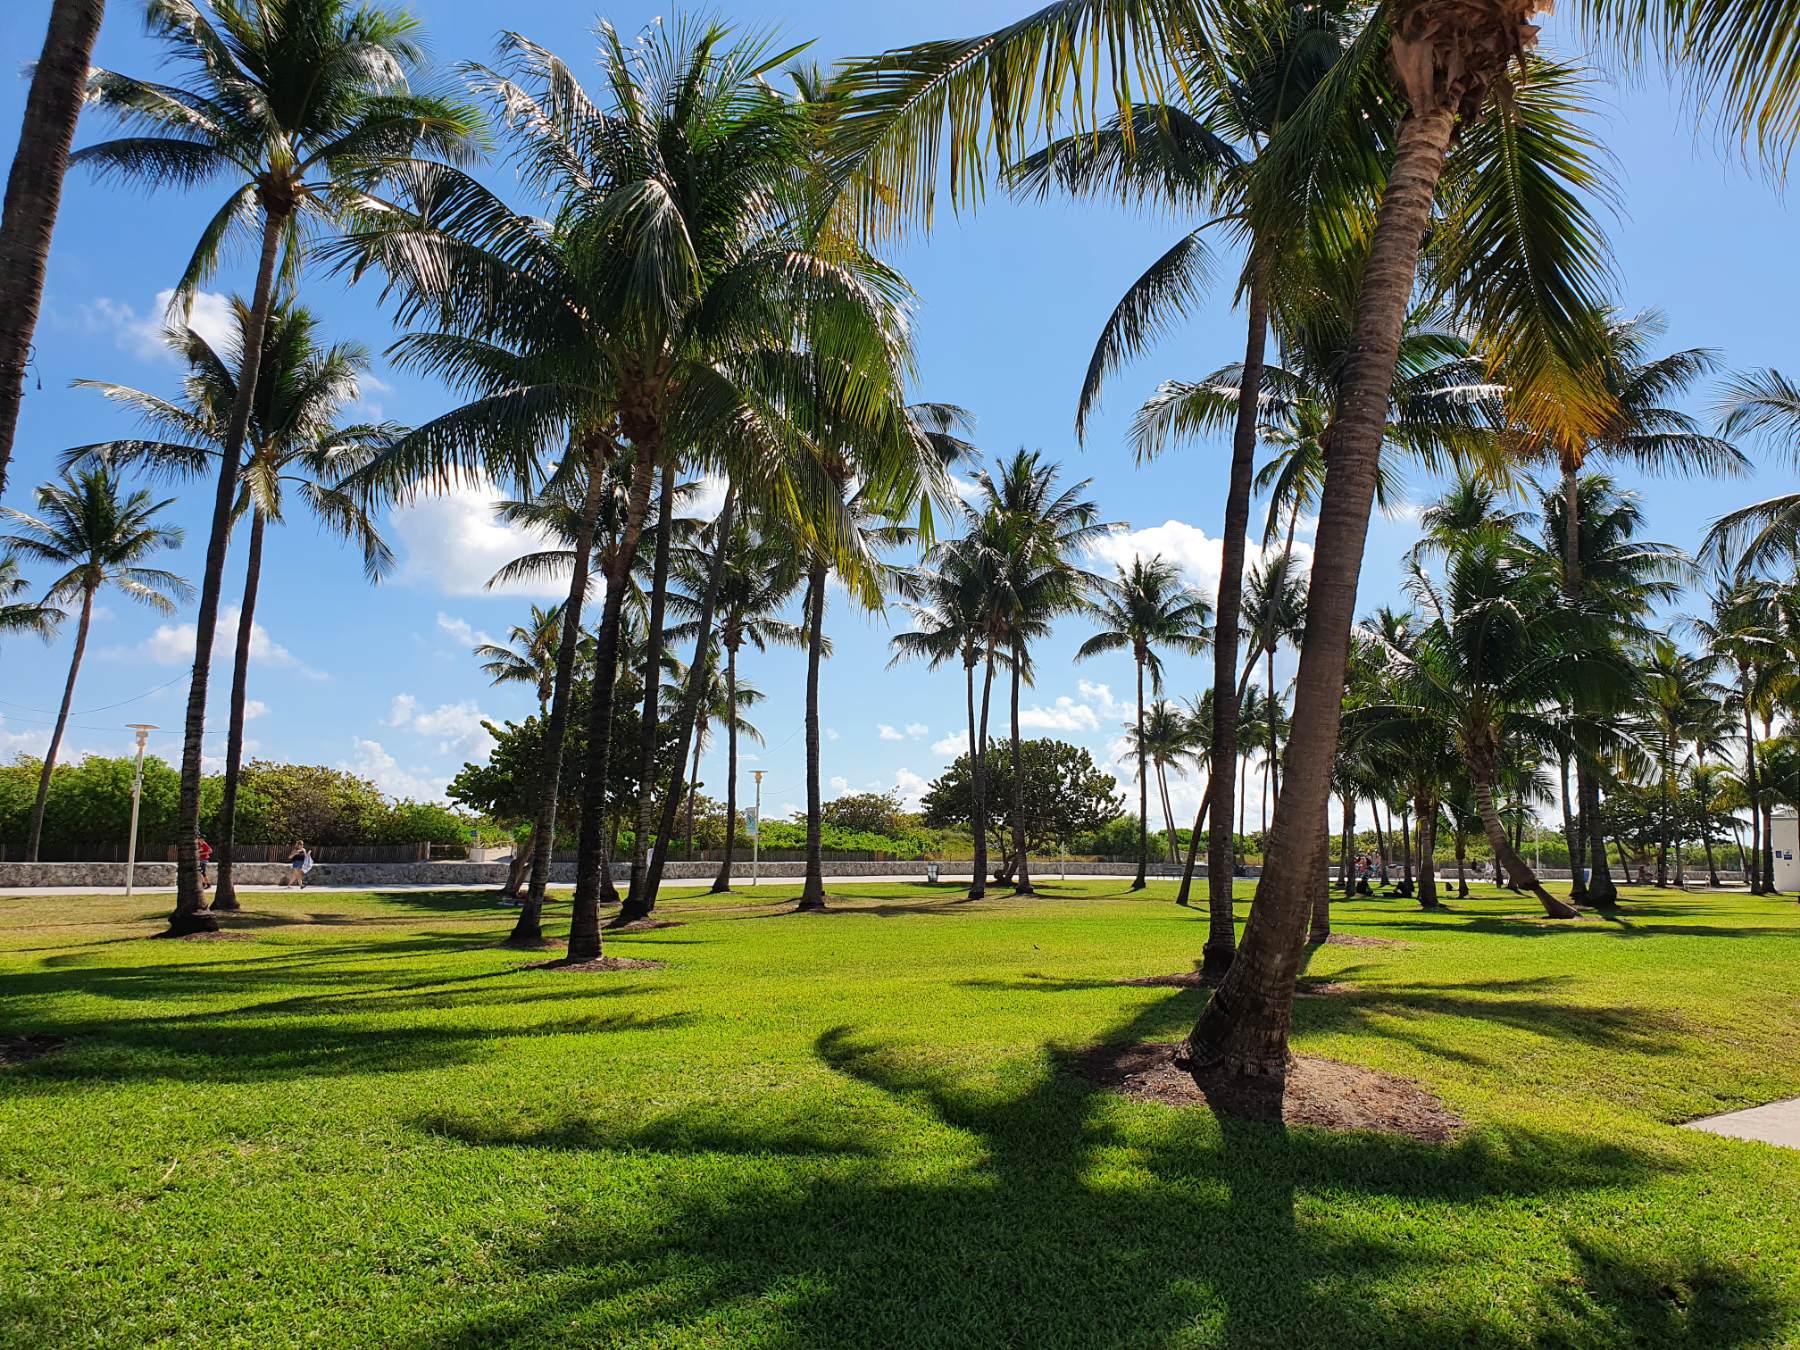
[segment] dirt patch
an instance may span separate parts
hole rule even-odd
[[[1413,945],[1403,941],[1392,939],[1334,932],[1326,939],[1327,945],[1335,945],[1372,948],[1381,947],[1398,948]]]
[[[173,936],[175,940],[188,942],[237,941],[253,941],[258,940],[255,933],[229,929],[212,930],[176,935],[161,933],[151,935],[153,939],[163,939]]]
[[[638,969],[659,969],[665,966],[664,962],[604,956],[596,959],[573,962],[563,959],[531,964],[518,968],[522,970],[538,970],[577,973],[605,973]]]
[[[64,1048],[68,1043],[66,1038],[47,1034],[31,1034],[18,1036],[0,1037],[0,1069],[21,1065],[54,1053]]]
[[[683,921],[675,920],[661,920],[646,918],[622,924],[615,923],[607,925],[607,931],[615,933],[632,933],[674,928],[684,926]]]
[[[1292,1056],[1285,1079],[1247,1079],[1208,1069],[1195,1074],[1174,1064],[1176,1043],[1092,1047],[1076,1061],[1075,1070],[1095,1085],[1131,1099],[1173,1106],[1202,1106],[1240,1119],[1338,1131],[1368,1131],[1395,1134],[1431,1143],[1450,1142],[1466,1123],[1415,1082],[1367,1068],[1309,1056]]]

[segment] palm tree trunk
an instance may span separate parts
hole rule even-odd
[[[1233,1074],[1284,1074],[1293,997],[1309,914],[1305,879],[1313,848],[1314,823],[1329,794],[1359,577],[1403,325],[1411,302],[1422,240],[1457,119],[1452,106],[1409,111],[1400,126],[1390,179],[1379,211],[1353,319],[1316,534],[1305,634],[1299,661],[1284,788],[1292,807],[1277,806],[1278,818],[1242,946],[1230,971],[1185,1041],[1185,1056],[1196,1065],[1222,1064]]]
[[[1588,899],[1581,863],[1582,851],[1582,828],[1577,807],[1572,797],[1569,753],[1565,749],[1559,753],[1561,805],[1565,839],[1571,870],[1571,902],[1578,906]]]
[[[8,179],[0,225],[0,497],[4,496],[7,474],[69,153],[85,92],[91,56],[104,11],[104,0],[54,0],[40,57],[33,72],[18,143]]]
[[[1766,795],[1762,805],[1762,835],[1763,839],[1762,860],[1762,893],[1771,896],[1780,894],[1775,882],[1773,866],[1774,852],[1772,828],[1773,803]]]
[[[1532,892],[1544,909],[1547,917],[1561,919],[1578,917],[1578,911],[1546,890],[1529,865],[1508,839],[1494,802],[1492,756],[1485,751],[1478,751],[1471,759],[1470,767],[1477,807],[1495,857],[1519,886]]]
[[[1371,796],[1371,810],[1377,849],[1379,883],[1384,886],[1388,883],[1387,844],[1383,829],[1380,798]]]
[[[1441,908],[1438,898],[1435,861],[1436,833],[1440,803],[1432,796],[1422,796],[1416,802],[1416,837],[1418,856],[1417,901],[1422,909],[1431,910]]]
[[[1617,891],[1607,857],[1605,835],[1601,817],[1598,779],[1592,768],[1578,757],[1576,765],[1577,789],[1580,794],[1585,839],[1590,865],[1587,893],[1590,904],[1602,910],[1617,908]]]
[[[233,881],[233,856],[235,845],[235,812],[242,762],[248,671],[266,522],[261,510],[253,508],[247,548],[245,578],[234,655],[227,746],[218,821],[214,839],[215,883],[211,907],[216,911],[234,912],[240,909]]]
[[[1658,887],[1666,887],[1668,883],[1668,860],[1673,808],[1673,801],[1671,793],[1671,771],[1668,754],[1664,753],[1662,766],[1660,792],[1663,807],[1658,824],[1658,843],[1656,881]]]
[[[654,907],[675,831],[676,815],[680,805],[679,787],[692,741],[695,779],[698,775],[700,713],[705,690],[705,673],[717,601],[728,557],[728,541],[731,534],[737,499],[736,482],[729,482],[717,523],[718,545],[714,553],[696,626],[695,645],[681,704],[676,715],[679,738],[672,767],[670,789],[664,799],[660,823],[643,891],[643,908],[646,913]],[[691,837],[691,793],[689,833]]]
[[[1466,874],[1466,833],[1462,814],[1459,810],[1456,814],[1456,822],[1454,826],[1454,842],[1457,883],[1458,899],[1468,898],[1469,890]]]
[[[808,658],[805,716],[805,734],[807,789],[807,855],[802,894],[797,905],[798,911],[820,911],[827,907],[822,871],[822,838],[821,747],[819,709],[819,685],[826,574],[825,562],[817,560],[811,564],[806,597]]]
[[[1352,859],[1356,830],[1356,794],[1352,792],[1343,795],[1340,800],[1343,807],[1344,821],[1340,853],[1340,885],[1346,896],[1354,892],[1354,871]]]
[[[532,849],[528,889],[508,941],[511,945],[532,948],[543,944],[541,917],[551,870],[569,706],[572,698],[576,655],[581,639],[581,618],[588,585],[596,530],[605,495],[606,461],[600,446],[587,446],[587,481],[574,544],[574,557],[569,592],[562,611],[562,626],[539,767],[541,776],[537,812],[532,829]]]
[[[672,543],[676,480],[673,462],[661,468],[661,483],[644,665],[644,692],[640,727],[638,797],[628,890],[615,925],[644,920],[654,907],[654,896],[644,891],[659,782],[656,753],[660,731],[659,708],[664,638],[663,630]],[[684,756],[672,766],[669,793],[674,794]]]
[[[1748,880],[1751,894],[1761,894],[1765,891],[1763,860],[1770,850],[1768,837],[1763,833],[1760,806],[1760,788],[1752,705],[1747,668],[1740,667],[1740,681],[1743,686],[1743,697],[1746,764],[1745,783],[1752,823],[1752,867]]]
[[[1316,838],[1312,876],[1309,882],[1309,923],[1305,941],[1309,946],[1325,943],[1330,937],[1330,868],[1331,838],[1328,815],[1329,798],[1326,810],[1320,812],[1316,827]]]
[[[1178,847],[1167,780],[1166,766],[1159,762],[1154,765],[1158,777],[1160,794],[1165,817],[1165,824],[1167,841],[1168,861],[1173,866],[1178,860]]]
[[[989,864],[989,811],[987,797],[987,754],[989,750],[989,726],[995,653],[991,640],[987,648],[984,670],[974,779],[975,795],[974,881],[971,890],[971,899],[984,895]]]
[[[50,742],[41,767],[38,786],[31,816],[26,862],[38,862],[42,829],[50,786],[71,706],[73,694],[91,622],[94,594],[93,585],[83,587],[80,617],[62,698]]]
[[[206,909],[199,876],[197,851],[203,742],[212,648],[242,454],[258,378],[264,337],[272,304],[275,267],[285,220],[265,207],[261,251],[250,309],[245,323],[235,397],[225,433],[195,622],[195,653],[186,706],[177,827],[177,896],[165,936],[179,936],[198,931],[217,931],[217,922]]]
[[[1014,884],[1014,895],[1035,895],[1029,872],[1028,847],[1028,833],[1025,820],[1021,738],[1019,725],[1020,695],[1024,657],[1021,643],[1015,641],[1012,646],[1011,723],[1012,779],[1014,849],[1018,860]]]
[[[1144,661],[1139,655],[1136,659],[1136,718],[1138,775],[1140,790],[1140,827],[1139,852],[1136,875],[1129,889],[1134,890],[1144,889],[1147,884],[1148,843],[1147,838],[1147,780],[1146,749],[1144,741]],[[1017,718],[1017,700],[1015,695],[1013,717]],[[1018,762],[1015,754],[1014,773],[1018,774]],[[1015,728],[1015,745],[1017,740]]]
[[[1272,784],[1274,794],[1278,805],[1280,788],[1278,742],[1278,729],[1280,702],[1275,692],[1274,673],[1274,643],[1267,648],[1266,667],[1269,682],[1268,689],[1269,706],[1267,744],[1268,763],[1265,770],[1265,776]]]
[[[1201,834],[1206,828],[1207,818],[1212,804],[1211,791],[1211,770],[1209,765],[1208,782],[1195,818],[1176,900],[1177,905],[1185,906],[1189,904],[1192,879],[1195,871]]]
[[[972,900],[982,898],[985,893],[985,824],[982,799],[982,769],[974,690],[975,685],[974,672],[979,660],[979,650],[971,649],[964,659],[967,726],[969,746],[972,806],[971,819],[973,830],[973,854],[971,882],[966,898]]]
[[[726,793],[726,810],[723,860],[711,888],[711,893],[723,893],[731,890],[733,854],[736,838],[738,760],[738,719],[736,715],[736,659],[738,642],[735,638],[726,644],[726,685],[727,707],[730,712],[727,722],[728,763]]]
[[[1415,892],[1415,885],[1412,844],[1410,834],[1408,810],[1403,806],[1401,810],[1403,877],[1401,892],[1410,898]]]
[[[1742,837],[1741,825],[1733,816],[1731,823],[1733,838],[1740,861],[1740,873],[1745,877],[1747,883],[1750,873],[1750,868]]]
[[[1231,825],[1238,794],[1238,727],[1242,694],[1236,683],[1244,566],[1257,437],[1257,414],[1264,371],[1268,321],[1268,265],[1255,259],[1247,299],[1247,329],[1221,543],[1221,570],[1216,601],[1213,654],[1214,707],[1211,743],[1212,769],[1208,802],[1212,826],[1208,841],[1208,935],[1203,948],[1202,975],[1216,983],[1231,966],[1237,946],[1233,904],[1234,864]]]
[[[693,861],[695,846],[695,797],[698,788],[701,754],[707,727],[701,726],[695,728],[693,740],[692,762],[685,807],[685,852],[687,861]]]
[[[616,836],[616,821],[608,810],[611,740],[617,680],[618,651],[623,601],[648,512],[649,499],[655,476],[655,461],[649,447],[639,446],[634,466],[624,528],[606,574],[607,587],[596,643],[588,738],[588,755],[584,776],[576,875],[567,958],[571,961],[591,960],[601,956],[602,944],[598,919],[601,896],[608,887],[610,869],[608,835]]]
[[[1718,889],[1721,883],[1719,879],[1711,835],[1710,813],[1703,791],[1700,795],[1700,826],[1708,877],[1708,883],[1711,888]]]

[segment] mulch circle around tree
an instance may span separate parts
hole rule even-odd
[[[67,1038],[45,1034],[29,1034],[16,1036],[0,1037],[0,1069],[21,1065],[57,1052],[68,1044]]]
[[[664,969],[665,962],[603,956],[596,959],[572,962],[566,959],[535,963],[519,967],[520,970],[580,973],[606,973],[629,970]]]
[[[1430,1093],[1410,1080],[1363,1067],[1310,1056],[1292,1056],[1285,1078],[1243,1078],[1213,1068],[1195,1073],[1175,1065],[1176,1042],[1124,1046],[1095,1046],[1083,1053],[1075,1063],[1076,1072],[1097,1086],[1132,1100],[1175,1106],[1204,1106],[1222,1114],[1257,1122],[1340,1131],[1369,1131],[1399,1135],[1429,1143],[1451,1142],[1467,1124]]]

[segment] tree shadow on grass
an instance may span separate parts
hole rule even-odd
[[[695,1341],[720,1344],[1016,1346],[1202,1343],[1280,1346],[1532,1344],[1565,1324],[1571,1301],[1636,1327],[1654,1324],[1630,1282],[1591,1293],[1559,1284],[1559,1239],[1546,1221],[1544,1274],[1497,1321],[1492,1297],[1457,1278],[1462,1256],[1429,1239],[1430,1210],[1633,1187],[1669,1169],[1663,1159],[1619,1145],[1524,1130],[1485,1130],[1447,1147],[1376,1135],[1329,1135],[1120,1101],[1051,1063],[1019,1079],[965,1081],[929,1057],[835,1027],[816,1038],[815,1055],[837,1075],[840,1127],[818,1117],[723,1129],[716,1106],[664,1116],[637,1130],[570,1117],[527,1131],[439,1121],[439,1134],[480,1147],[609,1152],[647,1148],[681,1157],[650,1195],[633,1195],[633,1223],[568,1204],[550,1231],[522,1237],[498,1257],[524,1274],[497,1302],[420,1337],[428,1345]],[[1686,1330],[1715,1347],[1763,1341],[1782,1324],[1782,1304],[1752,1273],[1721,1264],[1704,1277],[1720,1294],[1695,1310]],[[940,1141],[947,1130],[962,1145],[876,1154],[854,1147],[874,1112],[906,1114]],[[1114,1035],[1140,1040],[1154,1022],[1140,1011]],[[1377,1227],[1362,1197],[1393,1217]]]

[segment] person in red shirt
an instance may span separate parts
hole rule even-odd
[[[209,870],[209,864],[212,857],[212,850],[208,842],[196,835],[196,848],[202,890],[210,887]]]

